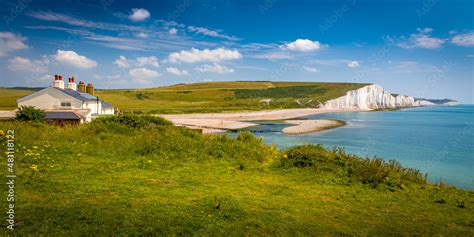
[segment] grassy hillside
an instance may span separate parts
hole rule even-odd
[[[0,110],[12,110],[16,108],[17,106],[16,99],[20,98],[34,92],[34,89],[24,89],[4,88],[0,88]]]
[[[367,84],[343,83],[322,83],[300,82],[208,82],[204,83],[180,84],[164,87],[155,88],[120,90],[96,90],[96,95],[124,111],[129,112],[174,113],[213,112],[271,109],[288,108],[316,107],[322,102],[342,96],[349,90],[357,89]],[[31,93],[35,90],[0,88],[0,110],[11,110],[16,108],[16,99]],[[269,103],[259,102],[266,99],[272,99]]]
[[[129,90],[97,90],[97,95],[104,100],[109,102],[123,110],[130,111],[139,111],[157,113],[180,113],[233,111],[287,108],[318,107],[318,103],[342,96],[349,90],[358,89],[366,84],[340,83],[321,83],[299,82],[209,82],[206,83],[181,84],[165,87],[145,89]],[[267,104],[259,101],[271,98],[271,102]]]
[[[248,236],[353,235],[423,235],[472,236],[474,232],[474,193],[444,186],[427,184],[424,177],[414,170],[402,168],[397,163],[386,163],[379,160],[366,160],[346,154],[339,150],[329,151],[317,146],[302,146],[281,151],[244,132],[235,139],[226,136],[202,135],[184,128],[156,125],[139,126],[143,124],[125,120],[105,121],[97,120],[92,123],[74,127],[62,127],[14,122],[0,122],[0,130],[15,129],[16,157],[15,216],[17,225],[13,235],[24,236],[29,234],[53,236],[129,235],[133,236],[154,235],[205,235]],[[6,162],[0,162],[0,174],[5,178]],[[0,205],[6,207],[6,199],[2,197]],[[6,215],[1,215],[0,222],[5,223]],[[3,184],[3,197],[7,191]],[[6,160],[2,151],[2,160]]]

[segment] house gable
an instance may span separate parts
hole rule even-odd
[[[17,100],[19,106],[25,105],[28,106],[33,106],[37,108],[46,110],[57,109],[78,109],[82,108],[82,101],[58,90],[51,87],[49,87],[21,98]]]

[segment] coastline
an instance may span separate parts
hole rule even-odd
[[[296,125],[290,127],[283,132],[290,134],[310,133],[342,126],[340,123],[335,123],[330,120],[289,120],[290,119],[302,117],[315,114],[340,113],[343,112],[366,112],[371,110],[350,109],[352,110],[334,110],[315,108],[305,108],[301,109],[291,109],[271,110],[244,112],[220,113],[207,113],[185,114],[159,114],[153,115],[162,117],[171,121],[177,126],[183,126],[194,129],[201,129],[203,133],[207,134],[214,133],[221,133],[230,130],[236,130],[258,125],[251,121],[261,121],[284,120],[288,123],[292,123]]]
[[[346,124],[346,122],[340,120],[326,119],[320,119],[316,120],[288,120],[284,122],[290,124],[296,125],[294,126],[287,127],[283,129],[282,128],[282,132],[286,134],[292,134],[294,135],[299,134],[303,134],[321,131],[339,127],[347,125]]]

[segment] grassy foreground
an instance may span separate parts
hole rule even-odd
[[[424,177],[415,170],[402,168],[398,164],[364,159],[346,154],[340,150],[329,151],[318,146],[306,145],[280,151],[248,133],[242,133],[235,139],[226,136],[202,135],[188,129],[162,125],[143,125],[139,123],[121,123],[116,120],[91,123],[75,127],[62,127],[14,122],[0,122],[0,130],[14,129],[16,134],[16,218],[16,229],[10,233],[5,227],[5,215],[1,215],[2,235],[26,236],[30,234],[50,236],[163,235],[224,235],[228,236],[267,235],[297,236],[304,235],[429,235],[472,236],[474,232],[474,193],[441,185],[426,184]],[[5,178],[6,162],[1,162],[1,175]],[[0,205],[6,207],[6,198],[1,198]],[[157,124],[168,124],[159,119]],[[7,191],[4,184],[3,197]]]

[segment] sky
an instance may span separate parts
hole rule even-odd
[[[50,85],[55,75],[59,74],[66,78],[71,76],[102,89],[147,88],[183,83],[218,81],[288,81],[377,83],[388,91],[423,98],[450,98],[465,103],[474,103],[473,63],[474,57],[474,1],[466,0],[377,1],[373,0],[316,1],[288,0],[192,0],[156,1],[82,0],[78,1],[0,0],[0,87],[45,87]]]

